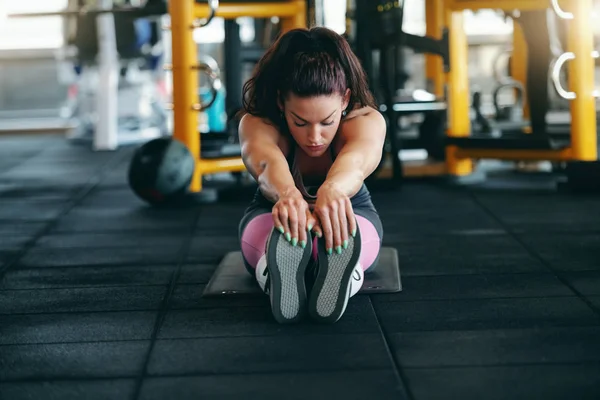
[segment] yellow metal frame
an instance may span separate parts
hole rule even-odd
[[[500,9],[508,11],[516,10],[525,11],[544,9],[551,7],[551,0],[445,0],[447,9],[454,11],[463,11],[470,10],[474,11],[484,9]]]
[[[193,0],[169,1],[169,10],[171,21],[172,47],[172,62],[173,88],[174,138],[182,142],[197,160],[193,178],[189,189],[192,193],[202,191],[202,179],[203,175],[225,172],[240,172],[246,169],[241,158],[237,157],[218,159],[202,159],[200,152],[201,145],[198,127],[198,98],[197,89],[199,85],[197,67],[199,58],[198,47],[194,41],[192,33],[196,26],[195,20],[207,17],[209,13],[208,4],[198,4]],[[306,27],[306,5],[304,0],[292,0],[272,3],[261,2],[251,3],[221,3],[214,16],[226,19],[234,19],[240,17],[267,18],[272,17],[279,17],[282,21],[282,28],[284,32],[294,28]]]
[[[426,12],[426,35],[433,38],[441,39],[445,23],[444,7],[443,0],[426,0],[425,4]],[[442,58],[436,55],[425,54],[426,76],[430,91],[440,98],[444,97],[444,79],[443,62]]]
[[[509,150],[487,149],[460,149],[454,146],[447,147],[447,170],[449,174],[460,176],[471,172],[471,160],[484,158],[510,160],[594,161],[598,159],[594,86],[594,60],[591,55],[593,50],[593,36],[591,27],[592,0],[563,0],[560,5],[575,15],[569,23],[567,51],[572,52],[575,57],[569,63],[570,90],[576,93],[576,98],[572,100],[570,107],[572,119],[570,148],[558,150]],[[469,87],[467,68],[467,42],[462,24],[462,14],[463,10],[494,9],[512,10],[516,9],[525,10],[548,9],[552,3],[548,0],[444,0],[446,26],[450,31],[450,54],[451,70],[445,77],[447,88],[449,119],[447,134],[451,137],[464,137],[470,135],[469,103],[468,99]],[[513,58],[515,78],[524,82],[526,77],[526,50],[521,32],[518,28],[515,33],[515,51]],[[435,8],[436,0],[427,0],[428,8],[427,13],[440,13]],[[428,22],[435,18],[430,16]]]

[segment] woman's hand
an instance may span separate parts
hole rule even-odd
[[[348,235],[352,234],[353,237],[356,233],[356,220],[350,200],[348,196],[334,185],[329,184],[325,184],[317,191],[317,198],[314,209],[314,214],[318,220],[318,226],[314,229],[317,236],[324,236],[327,251],[330,255],[334,249],[338,254],[348,246]]]
[[[307,231],[310,231],[316,222],[309,209],[309,205],[304,199],[302,195],[297,189],[293,189],[279,197],[279,199],[272,208],[272,213],[274,225],[286,238],[295,247],[298,243],[304,248],[307,243]]]

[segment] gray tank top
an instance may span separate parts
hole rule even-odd
[[[297,163],[296,152],[298,147],[294,140],[290,140],[291,144],[291,148],[288,157],[288,164],[296,186],[301,193],[311,209],[312,210],[316,201],[316,194],[325,177],[319,182],[313,185],[305,186],[304,179]],[[353,207],[364,205],[372,206],[369,192],[364,183],[363,184],[357,193],[350,199]],[[332,144],[329,147],[329,152],[332,162],[334,162],[336,157]]]

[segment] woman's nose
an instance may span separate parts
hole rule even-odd
[[[309,132],[308,139],[311,144],[319,144],[320,139],[321,135],[320,128],[319,130],[318,126],[313,126],[310,130]]]

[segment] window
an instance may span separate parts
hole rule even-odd
[[[67,0],[0,0],[0,50],[37,49],[52,49],[61,47],[64,41],[63,28],[63,17],[58,16],[54,17],[16,18],[9,18],[8,15],[15,13],[28,13],[51,12],[64,10],[67,6]]]

